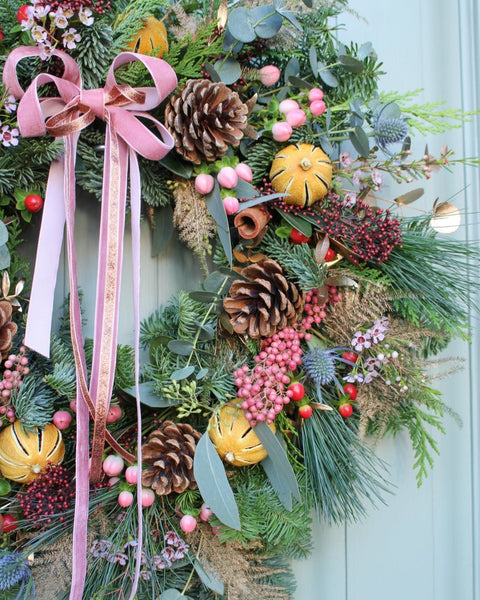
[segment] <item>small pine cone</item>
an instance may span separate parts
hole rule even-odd
[[[0,354],[2,359],[5,359],[8,355],[8,353],[12,346],[12,341],[13,337],[17,331],[17,325],[11,320],[12,314],[12,305],[7,301],[0,301]]]
[[[274,260],[266,258],[244,268],[240,273],[250,281],[237,280],[233,282],[228,295],[224,300],[224,307],[230,317],[230,322],[235,332],[239,334],[247,334],[252,338],[265,338],[275,334],[279,330],[297,321],[303,309],[304,303],[303,295],[294,284],[287,280],[283,273],[281,266]]]
[[[165,112],[165,124],[174,138],[177,152],[196,165],[204,161],[213,161],[226,154],[230,144],[237,147],[244,134],[248,135],[252,134],[251,127],[247,122],[247,118],[250,108],[240,100],[240,97],[222,82],[213,82],[206,79],[192,79],[187,81],[183,91],[178,95],[172,97],[166,107]]]
[[[160,428],[152,432],[149,436],[148,442],[142,447],[143,462],[147,464],[147,468],[142,472],[142,484],[147,487],[151,487],[158,495],[167,495],[173,492],[181,493],[187,489],[196,489],[196,484],[193,472],[193,461],[196,445],[202,435],[187,423],[174,423],[170,421],[164,421]]]

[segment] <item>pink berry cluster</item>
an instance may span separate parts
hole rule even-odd
[[[298,101],[293,99],[286,99],[279,103],[279,112],[284,115],[285,120],[275,123],[272,127],[272,135],[275,141],[280,142],[284,142],[290,139],[293,132],[293,128],[303,126],[307,121],[307,111],[315,118],[322,115],[326,108],[325,102],[323,100],[323,91],[319,88],[312,88],[309,92],[307,98],[307,106],[302,108]]]
[[[216,176],[217,181],[223,190],[222,191],[223,204],[227,215],[233,215],[239,210],[239,201],[237,197],[232,195],[229,191],[234,189],[238,184],[239,179],[243,180],[249,183],[253,180],[253,175],[249,166],[245,163],[238,163],[235,167],[227,166],[222,167]],[[215,179],[213,175],[205,173],[201,173],[196,176],[194,184],[197,192],[203,195],[209,194],[214,189]]]
[[[261,352],[254,358],[256,365],[251,371],[246,364],[234,371],[235,384],[238,389],[237,396],[242,399],[242,408],[249,423],[252,427],[258,422],[272,423],[277,415],[290,400],[286,387],[290,382],[289,372],[294,372],[302,362],[302,351],[300,344],[303,338],[308,339],[311,335],[292,327],[286,327],[270,337],[262,341]]]
[[[3,378],[0,382],[0,415],[5,415],[7,419],[12,423],[15,419],[15,412],[13,407],[10,402],[12,392],[17,389],[22,385],[22,377],[30,373],[30,368],[28,367],[29,361],[26,355],[26,348],[22,345],[19,350],[18,354],[10,354],[4,362],[4,367]]]

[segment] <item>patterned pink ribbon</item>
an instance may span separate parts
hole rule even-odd
[[[37,47],[21,47],[12,51],[4,65],[3,80],[10,93],[20,100],[17,117],[22,137],[42,136],[48,133],[64,139],[64,156],[52,164],[48,181],[27,321],[26,345],[48,357],[49,351],[54,291],[65,225],[70,289],[71,334],[77,374],[77,413],[76,492],[71,600],[82,600],[86,570],[89,479],[95,483],[100,478],[105,440],[131,462],[135,458],[123,450],[106,430],[106,418],[111,397],[115,370],[127,179],[130,171],[130,199],[132,215],[132,238],[137,412],[138,416],[137,461],[141,466],[141,421],[138,384],[139,352],[140,202],[140,178],[137,153],[151,160],[162,159],[173,146],[173,139],[163,125],[146,112],[158,106],[176,87],[177,79],[171,67],[161,59],[128,52],[118,55],[111,64],[104,89],[82,90],[81,77],[78,65],[68,54],[55,49],[54,54],[64,63],[63,77],[40,73],[24,92],[17,78],[17,65],[20,60],[41,54]],[[92,372],[89,384],[84,354],[77,280],[74,229],[75,203],[75,163],[77,143],[81,131],[96,119],[101,118],[106,124],[104,172],[100,229]],[[133,88],[127,85],[118,85],[115,78],[115,69],[135,61],[141,61],[152,77],[153,87]],[[140,501],[138,505],[139,518],[136,572],[130,596],[134,598],[139,579],[142,538],[142,515]],[[48,83],[53,84],[59,95],[47,98],[39,97],[38,87]],[[95,420],[90,467],[89,461],[89,411]],[[157,134],[139,119],[150,122]],[[141,488],[141,472],[139,468],[137,485]]]

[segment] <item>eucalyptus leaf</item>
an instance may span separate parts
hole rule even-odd
[[[221,81],[221,79],[219,75],[212,64],[206,62],[203,68],[206,73],[210,76],[211,81],[216,83]]]
[[[282,444],[272,431],[264,422],[256,423],[255,432],[262,443],[270,458],[273,463],[279,477],[283,479],[285,484],[297,500],[301,502],[301,498],[296,477],[285,450]]]
[[[222,42],[222,47],[225,52],[232,52],[236,53],[240,52],[243,47],[243,42],[236,39],[230,31],[227,26]],[[215,81],[219,81],[219,77],[218,79]]]
[[[286,213],[280,212],[282,218],[290,225],[308,237],[311,237],[312,233],[312,224],[302,218],[291,213]]]
[[[310,64],[312,71],[315,75],[318,73],[318,57],[316,48],[313,46],[311,46],[309,52],[309,58]]]
[[[258,195],[258,190],[250,183],[240,178],[239,177],[236,187],[235,186],[236,197],[240,199],[250,199]]]
[[[208,325],[201,325],[199,328],[200,331],[199,336],[199,340],[202,341],[210,341],[215,338],[215,333],[214,329],[210,326]]]
[[[204,367],[205,368],[201,368],[195,375],[196,380],[200,380],[204,378],[209,372],[209,369]]]
[[[279,499],[287,511],[291,511],[293,507],[292,493],[290,488],[277,469],[276,465],[268,455],[266,458],[261,461],[261,465],[265,472],[271,484]]]
[[[202,435],[197,445],[194,457],[194,476],[204,501],[211,509],[219,520],[226,525],[237,530],[241,529],[240,519],[238,509],[234,495],[225,472],[224,466],[207,432]]]
[[[217,270],[210,273],[203,282],[203,286],[206,291],[214,293],[217,295],[220,291],[225,288],[225,285],[228,279],[230,279],[231,275],[230,273],[226,274]]]
[[[309,8],[313,8],[313,0],[303,0],[303,3]]]
[[[188,598],[185,596],[179,591],[173,588],[172,588],[165,590],[158,598],[158,600],[185,600]]]
[[[289,21],[294,27],[300,31],[303,31],[301,24],[291,11],[288,10],[284,7],[280,7],[282,8],[277,7],[275,1],[274,3],[275,7],[277,11],[280,15]]]
[[[173,211],[170,205],[163,207],[155,208],[153,212],[153,218],[154,226],[152,230],[152,234],[151,257],[157,257],[168,244],[172,238],[174,230],[173,223]]]
[[[254,30],[257,36],[264,39],[268,39],[276,35],[281,28],[283,23],[283,18],[272,5],[261,5],[251,10],[251,17],[253,22]]]
[[[300,73],[300,64],[297,58],[291,58],[288,62],[285,68],[284,77],[284,82],[288,85],[290,77],[298,76]]]
[[[178,154],[173,152],[169,152],[164,158],[159,161],[160,164],[167,169],[177,175],[185,179],[189,179],[192,175],[193,171],[193,167],[191,163],[187,163],[179,158]]]
[[[368,137],[364,131],[361,127],[358,126],[354,128],[354,131],[349,133],[349,137],[352,144],[359,154],[361,156],[366,158],[369,154],[370,150],[370,146]]]
[[[288,82],[289,84],[301,89],[310,89],[314,86],[313,85],[306,81],[296,76],[290,76]]]
[[[338,87],[338,81],[336,77],[333,73],[332,71],[323,67],[319,66],[318,74],[319,76],[326,85],[333,88]]]
[[[155,384],[152,382],[144,382],[139,384],[140,395],[140,399],[141,403],[147,406],[154,408],[158,408],[171,406],[173,403],[169,400],[164,397],[160,396],[154,392],[154,388]],[[121,390],[135,399],[136,395],[135,387],[132,387]]]
[[[193,300],[199,302],[208,304],[216,301],[218,296],[217,297],[217,293],[206,291],[193,291],[189,293],[189,297]]]
[[[169,342],[168,345],[168,349],[172,352],[184,356],[189,356],[194,348],[193,344],[185,340],[177,339]]]
[[[238,212],[257,205],[268,202],[274,199],[279,198],[284,196],[284,193],[276,193],[263,196],[258,196],[256,197],[241,203],[240,208]]]
[[[0,247],[0,270],[6,269],[10,266],[11,260],[11,258],[10,253],[6,244],[5,244],[1,246]]]
[[[205,196],[206,205],[209,212],[216,222],[218,236],[222,244],[226,257],[230,265],[232,264],[233,258],[231,239],[228,220],[220,193],[219,183],[215,181],[214,187],[211,193]]]
[[[325,123],[326,131],[328,132],[330,129],[331,124],[332,114],[330,107],[328,107],[325,113]]]
[[[367,42],[363,44],[362,44],[359,49],[357,53],[357,55],[358,59],[363,60],[372,54],[372,53],[375,54],[373,48],[372,44],[371,42]]]
[[[214,68],[219,77],[221,81],[227,85],[230,85],[234,83],[241,77],[242,71],[240,64],[235,59],[231,58],[226,59],[222,58],[217,61],[214,65]]]
[[[6,244],[7,241],[9,236],[7,227],[4,222],[0,220],[0,246]]]
[[[364,64],[359,60],[351,56],[347,55],[342,55],[337,58],[344,68],[346,70],[352,73],[359,73],[363,72],[364,68]]]
[[[194,562],[194,567],[200,579],[204,585],[217,594],[224,595],[224,585],[222,581],[212,573],[204,568],[204,567],[197,558]]]
[[[322,149],[327,155],[329,155],[333,154],[334,150],[333,146],[330,141],[328,137],[326,135],[322,135],[319,139],[319,142]]]
[[[245,43],[251,42],[255,40],[256,34],[252,24],[251,16],[251,12],[248,8],[240,7],[232,10],[229,15],[227,25],[228,29],[233,37],[238,40]]]
[[[170,376],[171,379],[176,381],[180,381],[187,378],[191,375],[192,375],[195,370],[195,366],[193,365],[189,365],[179,369],[178,369],[172,372]]]

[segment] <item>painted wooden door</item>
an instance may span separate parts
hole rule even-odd
[[[397,487],[396,493],[386,499],[388,504],[372,510],[369,517],[361,523],[335,528],[319,524],[315,529],[316,549],[308,561],[294,564],[299,586],[294,600],[479,600],[479,431],[480,427],[478,366],[479,360],[478,315],[472,316],[473,332],[471,347],[459,342],[452,345],[446,354],[465,359],[465,368],[440,384],[447,400],[464,422],[461,430],[453,420],[447,420],[447,431],[440,441],[440,452],[434,470],[421,488],[417,489],[412,468],[413,459],[407,439],[386,440],[377,447],[378,454],[390,464],[390,479]],[[480,22],[476,0],[351,0],[351,6],[363,19],[352,14],[340,19],[348,27],[339,33],[341,40],[372,41],[387,74],[382,80],[382,89],[406,91],[424,88],[417,101],[445,100],[448,106],[473,110],[478,108],[480,53],[477,40]],[[173,240],[159,259],[151,259],[148,226],[144,224],[143,236],[141,313],[146,317],[180,288],[192,289],[200,273],[189,252]],[[437,196],[444,200],[454,196],[456,204],[474,215],[466,217],[460,235],[479,240],[479,188],[477,172],[457,167],[454,177],[443,172],[435,176],[428,188],[423,207],[429,209]],[[97,249],[96,244],[99,207],[94,201],[80,202],[77,214],[77,230],[80,284],[84,291],[84,307],[87,315],[93,315],[94,289]],[[476,119],[464,127],[427,140],[432,150],[438,151],[445,142],[455,148],[458,155],[480,156],[478,145],[478,123]],[[126,251],[119,340],[123,343],[132,343],[131,256]],[[63,278],[57,288],[57,306],[61,304],[69,285],[64,268]],[[91,318],[85,332],[91,334],[94,322]],[[426,140],[419,140],[418,147],[422,147]]]

